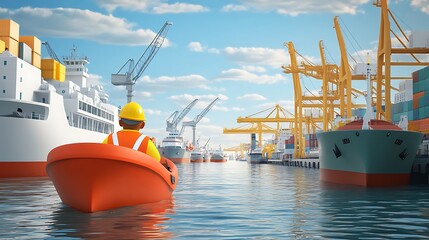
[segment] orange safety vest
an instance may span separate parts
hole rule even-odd
[[[106,140],[108,144],[113,144],[117,146],[121,146],[128,147],[145,153],[147,152],[148,144],[149,140],[150,142],[150,137],[144,135],[137,131],[121,131],[110,134]]]

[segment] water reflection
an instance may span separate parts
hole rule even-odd
[[[167,215],[173,214],[174,198],[156,203],[138,205],[138,206],[125,207],[112,210],[93,213],[83,213],[63,205],[54,212],[52,222],[50,225],[51,236],[58,237],[66,237],[89,239],[143,239],[150,238],[167,239],[174,236],[165,226],[170,219]]]
[[[187,164],[178,166],[180,176],[177,188],[169,201],[123,208],[89,214],[79,212],[63,205],[49,179],[0,180],[0,239],[49,239],[53,238],[84,239],[146,239],[150,238],[167,239],[171,238],[184,239],[305,239],[429,239],[429,192],[426,186],[410,186],[399,188],[368,189],[359,187],[320,183],[319,170],[271,165],[251,165],[244,162],[229,162],[222,164]]]
[[[320,235],[327,238],[336,238],[340,237],[346,239],[366,238],[377,239],[389,239],[402,238],[425,239],[429,239],[429,219],[425,214],[429,209],[429,194],[426,187],[418,188],[420,187],[386,188],[370,188],[370,189],[354,186],[347,186],[328,184],[322,184],[320,193],[321,199],[320,205],[321,213],[319,221],[323,230]],[[417,196],[415,196],[418,191],[422,192]]]

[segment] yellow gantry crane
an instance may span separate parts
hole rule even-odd
[[[249,124],[235,128],[224,128],[223,130],[223,134],[250,134],[254,133],[258,135],[258,146],[261,147],[262,141],[262,134],[278,134],[279,130],[271,127],[261,122],[257,122],[259,123],[251,123],[248,127]]]
[[[391,66],[429,66],[429,62],[421,62],[416,56],[416,54],[429,54],[429,48],[409,48],[391,28],[390,23],[390,18],[392,19],[406,41],[409,42],[408,38],[389,9],[387,4],[387,0],[375,0],[374,5],[381,8],[380,30],[377,56],[376,91],[376,115],[377,119],[383,119],[389,121],[391,120],[391,80],[394,79],[391,75]],[[391,62],[393,54],[408,54],[415,60],[410,62],[400,61]],[[402,47],[392,47],[391,38],[391,32],[397,40],[398,40]],[[384,104],[384,110],[383,107],[383,102]]]

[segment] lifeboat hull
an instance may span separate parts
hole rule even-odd
[[[146,154],[124,147],[107,144],[91,143],[78,143],[59,146],[49,152],[46,170],[55,187],[58,194],[64,204],[83,212],[94,212],[112,209],[120,207],[156,202],[170,198],[176,186],[178,179],[178,172],[174,163],[167,159],[163,159],[171,170],[169,171],[161,164]]]

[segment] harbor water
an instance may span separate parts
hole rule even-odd
[[[412,185],[404,187],[384,188],[368,188],[324,184],[319,182],[319,169],[300,168],[269,164],[253,165],[242,162],[231,161],[226,163],[199,163],[178,165],[179,173],[179,182],[171,200],[151,204],[147,204],[94,213],[81,213],[62,204],[49,178],[17,179],[0,179],[0,239],[145,239],[149,238],[168,239],[367,239],[429,239],[429,193],[427,185]]]

